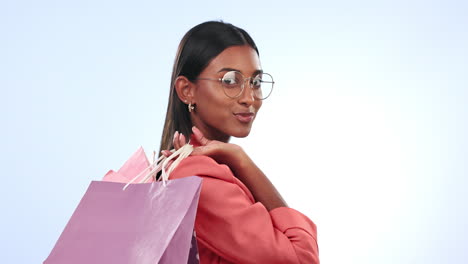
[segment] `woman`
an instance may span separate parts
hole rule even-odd
[[[178,50],[173,70],[169,102],[161,144],[162,153],[167,156],[171,148],[180,148],[190,137],[190,143],[196,147],[191,156],[182,161],[169,177],[173,179],[196,175],[202,177],[203,181],[195,224],[201,264],[209,263],[319,263],[315,224],[301,213],[289,207],[269,180],[241,148],[229,142],[230,137],[245,137],[249,135],[254,120],[262,104],[262,100],[269,96],[273,85],[273,78],[262,70],[257,47],[246,31],[230,24],[219,22],[206,22],[194,27],[183,37]]]

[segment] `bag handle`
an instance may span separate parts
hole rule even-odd
[[[161,177],[164,185],[165,187],[166,182],[169,178],[169,174],[177,167],[180,162],[191,154],[194,149],[193,145],[188,144],[183,145],[180,149],[176,151],[169,157],[162,162],[162,173]],[[168,170],[166,173],[166,168],[170,160],[172,160],[172,159],[177,156],[178,156],[176,160],[170,165]]]
[[[141,172],[126,184],[123,188],[124,190],[131,184],[144,174],[149,168],[150,170],[143,179],[138,182],[143,183],[147,181],[151,176],[156,174],[160,171],[162,171],[161,178],[164,188],[166,185],[170,174],[182,160],[189,156],[192,152],[194,148],[191,144],[186,144],[180,148],[176,151],[173,149],[169,151],[174,152],[168,157],[163,155],[156,161],[158,162],[152,164]],[[169,167],[166,172],[166,168],[169,162],[175,158],[177,157],[174,161]]]
[[[123,190],[125,190],[128,186],[129,185],[136,181],[139,178],[144,175],[145,175],[144,173],[149,170],[150,170],[148,174],[150,175],[154,173],[155,172],[157,173],[160,169],[155,171],[155,169],[154,165],[158,165],[165,157],[166,156],[161,156],[156,163],[153,158],[153,163],[151,164],[146,168],[141,171],[138,175],[133,178],[124,186]],[[147,180],[146,176],[143,178]],[[145,181],[143,181],[138,182],[141,183]]]

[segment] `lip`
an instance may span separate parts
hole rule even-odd
[[[247,123],[251,122],[254,118],[255,114],[251,112],[237,112],[239,113],[234,113],[234,115],[239,121],[243,123]]]

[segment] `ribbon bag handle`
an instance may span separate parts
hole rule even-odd
[[[185,145],[180,148],[180,149],[176,151],[169,157],[162,162],[162,174],[161,176],[164,186],[166,185],[166,182],[169,178],[170,173],[176,168],[181,161],[187,157],[193,152],[194,148],[193,146],[189,144],[185,144]],[[170,165],[167,172],[166,173],[166,168],[168,164],[168,162],[174,158],[175,157],[177,157],[175,161]]]
[[[156,161],[158,162],[152,164],[141,172],[126,184],[123,188],[124,191],[128,186],[134,182],[143,175],[149,168],[150,170],[138,183],[143,183],[145,182],[154,175],[155,175],[160,171],[162,171],[161,178],[164,187],[165,187],[169,178],[170,173],[175,169],[180,162],[191,154],[194,148],[191,144],[186,144],[176,151],[173,149],[170,151],[174,153],[172,153],[168,158],[163,155]],[[166,172],[166,167],[168,167],[168,163],[175,158],[177,157],[169,167]]]

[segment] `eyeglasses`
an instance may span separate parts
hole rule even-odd
[[[249,80],[250,88],[251,88],[256,99],[263,100],[270,96],[273,89],[274,83],[273,78],[270,74],[266,73],[260,73],[253,77],[245,78],[240,72],[236,71],[229,71],[224,74],[222,78],[217,79],[211,78],[196,78],[196,80],[212,80],[221,82],[225,94],[230,98],[234,99],[240,97],[244,90],[244,84],[246,80]]]

